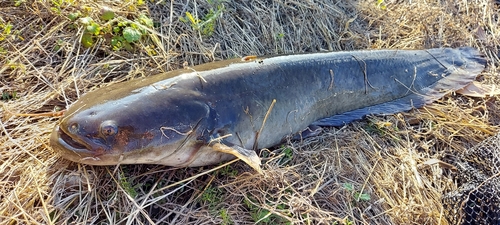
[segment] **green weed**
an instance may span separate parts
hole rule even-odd
[[[221,209],[219,212],[219,216],[221,217],[222,221],[221,225],[226,225],[233,224],[233,223],[230,218],[228,213],[227,209]]]
[[[354,221],[353,221],[346,217],[346,218],[343,219],[341,224],[344,225],[353,225],[355,224]],[[339,225],[339,222],[335,221],[334,223],[333,221],[333,225]]]
[[[236,177],[238,174],[238,170],[232,169],[234,168],[229,165],[226,166],[216,172],[216,175],[219,174],[222,176]]]
[[[222,189],[211,186],[208,186],[204,191],[201,196],[201,200],[202,200],[204,204],[208,205],[209,208],[216,209],[216,208],[222,201],[222,197],[223,193]]]
[[[26,0],[15,0],[14,2],[14,6],[17,7],[26,2]]]
[[[393,131],[393,130],[397,131],[399,129],[393,123],[384,121],[379,121],[375,119],[369,119],[369,121],[367,125],[365,126],[365,130],[370,133],[375,133],[379,135],[383,135],[387,134],[388,131]]]
[[[285,36],[285,34],[283,33],[280,33],[276,34],[276,39],[279,40],[283,39]]]
[[[120,185],[128,195],[129,195],[133,198],[135,198],[138,194],[134,187],[132,185],[128,180],[126,177],[124,172],[121,172],[120,175]]]
[[[210,186],[204,190],[204,191],[201,196],[201,200],[203,204],[207,206],[211,214],[217,215],[222,219],[222,223],[220,224],[232,224],[232,222],[228,212],[227,209],[221,207],[223,199],[223,195],[225,194],[224,190],[216,187]]]
[[[204,36],[211,36],[215,30],[215,26],[217,19],[221,16],[225,9],[224,5],[224,1],[218,0],[207,0],[207,1],[211,7],[205,15],[200,19],[189,12],[186,12],[186,16],[179,18],[180,22],[189,23],[193,29],[200,32]]]
[[[370,199],[370,195],[368,194],[362,193],[355,190],[353,185],[349,183],[347,183],[343,184],[343,186],[346,190],[350,192],[355,201],[356,202],[365,201],[369,201]]]
[[[52,0],[50,1],[52,6],[50,9],[55,13],[60,15],[62,13],[62,9],[66,8],[74,4],[75,0]],[[17,2],[16,3],[17,5]]]
[[[6,101],[13,100],[18,98],[17,93],[16,91],[7,91],[2,93],[2,98],[1,96],[2,101]]]
[[[111,46],[112,50],[116,51],[124,49],[130,51],[134,49],[134,45],[144,38],[149,36],[148,29],[153,27],[153,22],[151,18],[144,14],[138,14],[131,20],[119,15],[112,9],[107,7],[99,8],[99,13],[96,14],[97,9],[87,6],[77,7],[81,10],[68,11],[66,17],[73,23],[70,23],[69,28],[75,29],[83,28],[83,34],[81,35],[80,42],[84,47],[88,48],[93,47],[98,40],[104,40]],[[60,14],[61,13],[62,5],[72,4],[72,1],[64,0],[52,0],[53,11]],[[137,1],[131,6],[136,7],[145,3],[142,1]],[[157,52],[148,50],[148,53],[154,54]],[[55,48],[58,49],[57,45]]]
[[[2,30],[2,32],[0,34],[0,42],[5,40],[7,37],[11,35],[13,26],[10,22],[7,22],[7,24],[1,23],[0,24],[0,30]]]
[[[251,203],[251,200],[245,198],[244,200],[244,204],[246,205],[250,212],[250,214],[256,225],[257,224],[263,224],[267,225],[272,224],[291,224],[291,222],[284,218],[278,215],[272,213],[268,210],[263,208],[258,207]],[[284,204],[280,204],[275,207],[278,209],[284,210],[288,207]]]
[[[387,7],[384,1],[385,0],[377,0],[377,4],[376,2],[377,7],[378,7],[383,10],[385,10]]]
[[[293,158],[293,150],[290,148],[285,146],[285,145],[281,145],[283,146],[280,146],[281,153],[281,157],[278,162],[279,162],[279,165],[284,166],[288,164]]]

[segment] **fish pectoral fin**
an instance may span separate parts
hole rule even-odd
[[[233,155],[242,160],[258,172],[258,173],[263,174],[262,170],[260,166],[261,165],[261,161],[255,151],[246,149],[235,145],[231,147],[228,146],[220,143],[216,143],[212,145],[212,148],[217,151]]]

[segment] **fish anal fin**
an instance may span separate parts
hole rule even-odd
[[[323,128],[317,125],[309,125],[308,127],[299,133],[293,136],[292,140],[300,140],[311,137],[318,136],[323,130]]]
[[[261,165],[261,161],[259,157],[254,150],[249,150],[235,145],[230,147],[226,145],[220,143],[216,143],[212,145],[213,149],[219,152],[221,152],[233,155],[242,160],[254,169],[260,174],[264,174],[260,166]]]

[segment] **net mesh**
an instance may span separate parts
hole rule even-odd
[[[451,192],[444,195],[443,202],[445,209],[447,218],[451,224],[500,224],[500,133],[485,140],[478,145],[465,151],[451,162],[457,167],[457,171],[454,176],[459,188],[457,191]]]

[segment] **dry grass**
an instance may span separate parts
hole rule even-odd
[[[13,1],[0,1],[0,32],[4,31],[6,24],[12,24],[12,34],[2,33],[0,41],[0,90],[3,94],[16,93],[19,98],[0,101],[0,224],[157,224],[161,223],[182,224],[287,224],[448,224],[441,200],[442,194],[456,189],[457,185],[451,177],[453,170],[439,163],[429,163],[431,159],[445,160],[497,132],[500,112],[496,98],[479,99],[460,96],[449,96],[425,108],[386,117],[373,117],[339,128],[328,128],[322,135],[299,142],[286,143],[280,148],[262,151],[265,173],[262,177],[240,162],[213,168],[175,168],[151,165],[135,165],[112,167],[96,167],[76,164],[60,159],[48,145],[48,137],[58,118],[18,116],[14,113],[37,113],[58,110],[76,101],[81,94],[111,83],[179,68],[185,61],[190,65],[240,56],[377,48],[418,49],[436,47],[472,46],[480,49],[489,59],[488,69],[478,78],[481,82],[498,84],[498,49],[500,37],[499,6],[488,0],[466,1],[439,0],[419,1],[386,1],[378,7],[376,1],[226,1],[222,14],[215,19],[213,35],[206,35],[178,19],[188,12],[201,19],[221,1],[195,1],[167,1],[139,5],[134,1],[77,1],[63,1],[59,11],[52,1],[22,1],[19,7]],[[108,39],[100,39],[90,48],[83,48],[79,41],[84,29],[66,17],[77,9],[97,20],[103,5],[112,8],[119,17],[131,20],[141,13],[149,14],[156,24],[132,51],[112,51]]]

